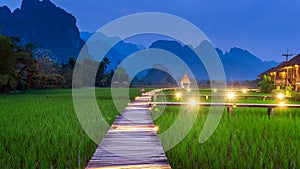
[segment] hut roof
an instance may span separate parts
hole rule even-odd
[[[181,81],[179,82],[184,83],[191,83],[190,79],[186,73],[185,73]]]
[[[284,62],[278,66],[276,67],[279,69],[289,66],[300,65],[300,54],[299,54],[293,58],[289,61],[288,62]]]
[[[300,54],[299,54],[293,58],[289,61],[287,62],[283,62],[279,64],[279,65],[268,70],[264,72],[259,75],[258,76],[259,79],[262,79],[265,74],[269,74],[271,72],[279,72],[283,70],[279,70],[285,67],[297,65],[300,65]]]
[[[271,73],[269,72],[273,72],[276,71],[277,67],[272,67],[274,68],[271,68],[266,71],[262,73],[257,76],[258,79],[262,79],[264,76],[265,75]]]

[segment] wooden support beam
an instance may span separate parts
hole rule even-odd
[[[232,114],[232,108],[234,107],[230,106],[227,106],[227,110],[229,116],[230,115]]]
[[[268,107],[268,117],[270,120],[270,116],[272,112],[272,117],[274,117],[274,108],[272,107]]]

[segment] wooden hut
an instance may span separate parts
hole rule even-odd
[[[258,76],[259,79],[262,79],[264,75],[269,75],[274,82],[274,85],[279,86],[287,87],[288,86],[293,86],[297,92],[298,91],[300,90],[300,72],[299,68],[300,62],[300,54],[299,54],[287,62],[283,62],[276,67],[270,69],[266,71],[259,75]]]

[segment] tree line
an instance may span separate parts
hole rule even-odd
[[[74,57],[70,57],[67,63],[59,64],[45,52],[36,52],[34,49],[36,44],[29,43],[27,44],[20,44],[20,38],[18,37],[0,36],[0,92],[2,93],[11,91],[15,90],[38,89],[61,88],[72,88],[72,81],[73,71],[75,66],[76,60]],[[100,63],[94,60],[90,59],[85,59],[82,64],[89,66],[82,66],[81,70],[87,69],[91,66],[97,66],[96,80],[94,85],[97,87],[105,87],[110,86],[112,77],[114,73],[114,70],[106,71],[107,67],[111,62],[105,57]],[[82,86],[85,86],[84,78],[82,78]]]

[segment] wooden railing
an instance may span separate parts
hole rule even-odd
[[[275,85],[285,85],[285,79],[276,79],[275,81]]]
[[[242,98],[246,99],[251,98],[258,98],[263,100],[268,99],[277,99],[277,96],[269,96],[259,95],[261,96],[257,95],[236,95],[233,97],[238,98]],[[229,96],[225,95],[198,95],[188,94],[184,94],[184,96],[192,97],[203,98],[207,100],[210,98],[226,98]],[[176,98],[176,94],[165,94],[167,95],[159,94],[154,95],[157,96],[166,96],[168,98],[172,97]],[[289,98],[291,97],[286,96],[282,96],[284,97],[280,99]]]
[[[264,104],[246,103],[206,103],[200,102],[191,104],[190,102],[149,102],[148,104],[151,106],[164,106],[162,105],[169,106],[198,106],[202,107],[211,106],[217,106],[226,107],[229,115],[232,113],[232,109],[236,107],[258,108],[267,108],[268,117],[270,118],[271,112],[273,117],[274,115],[274,108],[300,108],[300,104]],[[143,103],[146,104],[148,103]]]
[[[174,97],[175,99],[176,95],[174,94],[165,94],[167,95],[160,94],[156,94],[151,96],[151,102],[145,103],[133,103],[135,104],[130,103],[129,105],[143,104],[145,105],[147,104],[151,106],[163,106],[161,105],[170,106],[198,106],[202,107],[219,106],[226,107],[229,115],[232,113],[232,109],[236,107],[258,108],[267,108],[267,113],[270,120],[271,113],[273,117],[274,115],[274,109],[277,108],[300,108],[300,104],[283,104],[285,103],[277,104],[266,104],[246,103],[210,103],[200,102],[191,104],[190,102],[155,102],[153,101],[153,97],[162,96],[170,97]],[[206,99],[208,99],[214,97],[222,98],[223,97],[229,97],[226,95],[199,95],[185,94],[185,96],[202,97]],[[265,99],[269,98],[273,99],[277,97],[278,96],[263,96],[244,95],[234,96],[236,97],[244,97],[245,99],[250,98],[258,98]],[[174,90],[174,88],[170,88],[168,89],[162,89],[165,90]],[[283,96],[285,97],[280,99],[288,98],[290,98],[286,96]]]

